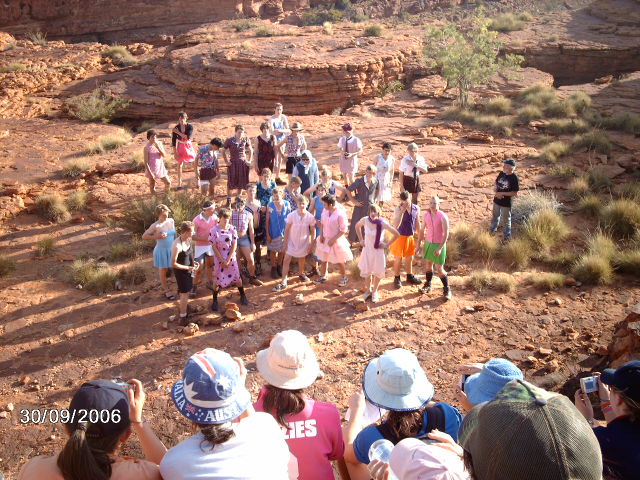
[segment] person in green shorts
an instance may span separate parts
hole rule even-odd
[[[418,251],[422,248],[422,255],[426,260],[426,276],[425,281],[420,290],[421,293],[428,293],[431,289],[431,282],[435,272],[441,280],[444,288],[443,293],[446,300],[450,300],[452,296],[451,290],[449,286],[447,273],[444,269],[444,265],[446,260],[446,244],[449,234],[450,229],[448,216],[440,209],[440,200],[438,196],[432,196],[430,200],[430,208],[424,213],[423,221],[420,225],[418,240]],[[423,245],[423,238],[425,241]]]

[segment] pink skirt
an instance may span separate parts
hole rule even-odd
[[[319,237],[316,241],[316,245],[315,256],[322,262],[327,262],[335,264],[344,263],[353,260],[353,255],[351,251],[349,242],[343,235],[330,247],[327,242],[321,243]]]
[[[189,163],[195,161],[196,153],[191,141],[182,141],[178,140],[176,143],[176,160],[181,163]]]

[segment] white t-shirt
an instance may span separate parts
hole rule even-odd
[[[236,423],[232,423],[235,433],[234,437],[223,444],[214,446],[213,451],[200,432],[193,435],[169,450],[160,463],[160,472],[164,480],[265,480],[287,480],[290,455],[287,444],[277,423],[271,415],[260,412],[256,412]]]
[[[408,162],[413,159],[408,155],[407,155],[401,159],[400,169],[406,176],[413,176],[413,170],[414,166]],[[415,161],[417,166],[426,169],[428,168],[427,164],[423,156],[417,154]]]

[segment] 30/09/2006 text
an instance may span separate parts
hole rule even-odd
[[[65,423],[71,423],[71,424],[83,422],[92,423],[119,423],[122,418],[121,413],[118,409],[110,410],[80,409],[76,410],[60,409],[21,409],[19,421],[22,424]]]

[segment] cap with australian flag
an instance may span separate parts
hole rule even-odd
[[[228,353],[212,348],[207,348],[191,356],[187,362],[184,370],[183,379],[175,383],[172,389],[171,396],[178,410],[188,419],[199,424],[219,424],[231,421],[241,415],[249,406],[251,399],[242,379],[238,363]]]

